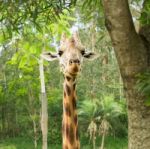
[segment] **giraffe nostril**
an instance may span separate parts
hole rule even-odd
[[[72,64],[73,62],[73,60],[69,60],[69,64]]]
[[[79,64],[80,64],[80,62],[77,58],[76,63]]]
[[[78,59],[73,59],[75,60],[71,59],[73,60],[69,60],[69,64],[74,64],[72,63],[76,64],[80,64],[80,60]]]
[[[75,63],[80,64],[80,63],[79,59],[75,59],[74,62]]]

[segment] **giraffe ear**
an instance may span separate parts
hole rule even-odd
[[[58,54],[54,54],[50,52],[45,52],[41,54],[41,57],[46,60],[49,61],[57,60],[58,58]]]
[[[83,55],[84,58],[91,60],[93,60],[99,57],[99,55],[97,53],[93,52],[85,52]]]

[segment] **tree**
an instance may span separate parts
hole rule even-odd
[[[93,101],[89,99],[87,99],[80,103],[79,112],[79,117],[81,125],[88,126],[87,131],[91,140],[93,144],[93,149],[95,149],[95,144],[97,135],[98,133],[101,137],[102,135],[101,147],[99,148],[103,149],[104,147],[105,137],[111,133],[109,132],[113,132],[115,135],[115,128],[116,126],[118,130],[119,129],[120,121],[120,117],[126,116],[125,104],[124,100],[120,101],[115,101],[115,99],[114,95],[107,95],[109,96],[105,96],[101,97],[103,98],[102,100],[98,100],[98,99]],[[118,126],[115,125],[118,124]]]
[[[85,128],[85,124],[86,124],[88,128],[86,129],[88,130],[86,130],[89,137],[90,137],[90,141],[92,141],[92,143],[93,149],[95,149],[96,134],[97,130],[97,125],[95,121],[96,118],[95,113],[97,109],[96,108],[96,104],[92,101],[88,100],[84,100],[81,104],[80,102],[80,107],[78,113],[79,111],[79,119],[81,124],[84,125]]]
[[[47,149],[47,142],[48,126],[48,112],[47,107],[48,109],[46,94],[45,88],[44,75],[43,61],[42,57],[39,61],[39,70],[40,74],[41,90],[41,96],[40,94],[41,98],[40,96],[41,100],[41,122],[42,138],[42,149]]]
[[[99,135],[103,136],[102,137],[101,145],[100,149],[104,149],[105,138],[109,133],[110,135],[110,133],[111,128],[114,132],[115,131],[115,127],[117,127],[116,124],[118,123],[119,126],[120,121],[119,117],[125,115],[126,115],[126,110],[124,109],[124,105],[126,105],[122,102],[125,100],[121,100],[120,102],[115,101],[114,99],[114,95],[107,95],[109,96],[104,96],[102,101],[98,103],[99,106],[97,107],[99,115],[100,115],[100,120],[99,131],[98,129]],[[118,128],[119,130],[119,127]]]
[[[149,42],[149,36],[148,32],[150,29],[149,21],[146,21],[147,24],[141,24],[140,32],[136,32],[135,28],[129,7],[129,4],[127,0],[103,0],[103,4],[105,17],[105,21],[106,27],[110,35],[115,51],[124,85],[124,91],[127,99],[128,115],[128,135],[129,139],[128,148],[131,149],[146,149],[150,148],[150,137],[149,133],[150,129],[150,125],[148,125],[150,122],[150,107],[145,106],[145,98],[142,94],[137,91],[135,87],[138,79],[136,76],[148,70],[150,65],[149,64],[149,50],[150,50],[149,46],[145,46],[145,43]],[[149,0],[144,0],[143,10],[146,10],[146,8],[149,8],[150,2]],[[149,19],[148,18],[148,14],[143,11],[143,16],[145,20]],[[145,38],[141,38],[141,33],[142,35]],[[148,34],[144,34],[144,32],[147,33]]]

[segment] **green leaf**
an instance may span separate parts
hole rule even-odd
[[[8,63],[11,64],[17,64],[18,60],[19,53],[17,51],[17,54],[16,52]]]
[[[146,99],[145,104],[146,106],[150,106],[150,96],[149,99]]]
[[[22,57],[20,63],[19,64],[19,68],[24,68],[24,66],[25,66],[27,62],[27,59],[26,55]]]

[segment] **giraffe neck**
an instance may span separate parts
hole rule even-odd
[[[76,94],[75,85],[76,87],[75,79],[77,78],[69,76],[65,76],[64,85],[64,89],[63,106],[63,116],[62,129],[63,145],[63,149],[80,149],[80,144],[78,138],[78,122],[77,118],[76,101]]]

